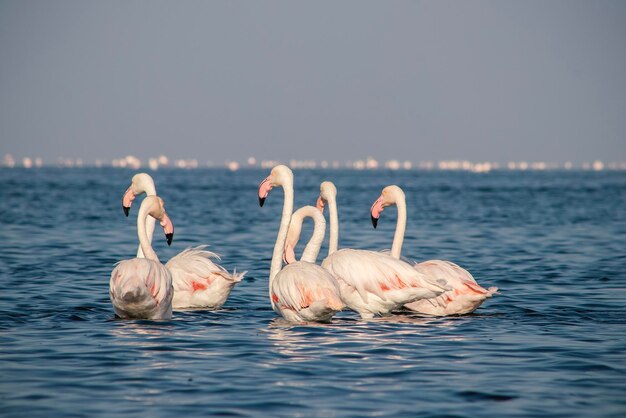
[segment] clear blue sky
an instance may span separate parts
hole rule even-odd
[[[416,160],[467,159],[476,161],[543,160],[549,161],[626,160],[626,1],[174,1],[0,1],[0,155],[39,156],[52,163],[58,156],[108,159],[129,154],[144,158],[164,153],[173,158],[198,158],[201,162],[248,158],[279,159],[300,158],[348,160],[367,156]]]

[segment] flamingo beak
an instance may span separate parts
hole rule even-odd
[[[131,185],[126,191],[123,197],[122,207],[123,207],[124,214],[128,217],[131,205],[136,196],[132,189]]]
[[[164,230],[165,235],[168,246],[170,246],[172,242],[174,234],[174,227],[168,215],[164,212],[160,223]]]
[[[294,248],[291,244],[286,244],[284,249],[283,256],[283,260],[286,264],[290,264],[296,261],[295,255]]]
[[[270,181],[270,177],[268,176],[260,185],[258,191],[258,195],[259,203],[260,207],[263,207],[265,201],[268,195],[270,190],[272,189],[272,185]]]
[[[380,214],[383,210],[384,209],[383,204],[383,196],[381,195],[374,203],[371,208],[370,214],[371,216],[371,221],[374,228],[376,228]]]
[[[319,197],[318,197],[316,205],[317,209],[321,211],[323,213],[325,205],[324,201],[321,196]]]

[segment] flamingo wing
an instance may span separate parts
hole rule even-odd
[[[166,267],[171,270],[175,292],[173,302],[174,308],[203,308],[218,309],[224,304],[236,283],[240,282],[246,272],[238,273],[235,270],[232,274],[211,260],[220,260],[219,256],[212,252],[205,250],[203,245],[185,250],[168,261]]]
[[[469,271],[449,261],[441,260],[431,260],[415,264],[414,268],[418,271],[430,277],[445,279],[453,288],[456,294],[473,293],[479,295],[486,295],[490,296],[498,290],[493,287],[486,289],[479,285]]]
[[[421,273],[430,277],[437,279],[445,279],[450,285],[452,289],[443,293],[437,297],[422,301],[418,301],[405,305],[409,309],[427,314],[436,315],[467,314],[472,312],[480,306],[484,300],[490,297],[498,291],[497,287],[491,287],[486,289],[479,285],[469,272],[456,264],[445,260],[431,260],[414,264],[414,268]]]
[[[396,259],[385,253],[364,250],[342,249],[329,256],[322,265],[330,271],[337,278],[356,290],[364,301],[368,301],[368,294],[373,294],[384,300],[397,293],[396,291],[406,289],[423,289],[422,297],[434,297],[449,289],[444,279],[432,279],[417,271],[409,264]],[[414,300],[420,297],[418,296],[412,299]]]
[[[414,263],[413,267],[418,271],[423,274],[430,277],[441,278],[447,280],[450,285],[454,287],[462,286],[466,282],[476,283],[476,281],[470,273],[456,264],[448,261],[440,260],[430,260],[419,263]]]
[[[300,261],[285,266],[277,275],[272,287],[272,296],[273,302],[283,308],[298,311],[313,307],[318,310],[322,305],[334,311],[338,311],[342,309],[344,305],[340,297],[338,285],[332,275],[323,268],[316,264]]]
[[[233,283],[241,282],[246,272],[238,273],[235,271],[231,274],[221,266],[213,262],[212,259],[219,261],[221,260],[218,254],[205,250],[205,245],[192,248],[188,248],[175,256],[167,262],[165,266],[172,272],[176,288],[183,288],[200,290],[207,287],[212,284],[215,279],[220,278]]]
[[[171,303],[173,295],[172,278],[171,273],[160,263],[144,258],[136,258],[118,262],[111,275],[110,284],[110,295],[116,314],[121,317],[133,318],[166,319],[171,317]]]

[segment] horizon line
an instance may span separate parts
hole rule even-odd
[[[436,161],[417,161],[390,159],[382,163],[372,157],[368,157],[364,159],[346,160],[343,164],[337,160],[328,161],[290,159],[289,161],[273,160],[263,160],[259,161],[254,157],[248,157],[244,163],[233,160],[227,160],[220,164],[209,161],[202,165],[195,159],[175,159],[171,161],[166,155],[149,158],[147,165],[134,155],[129,155],[106,162],[101,159],[96,159],[91,163],[87,163],[81,158],[72,158],[58,157],[56,163],[49,163],[45,164],[42,158],[22,157],[21,166],[11,154],[5,154],[2,161],[2,168],[36,168],[51,167],[66,168],[99,167],[125,168],[138,170],[143,168],[155,171],[159,169],[227,169],[234,171],[241,169],[268,169],[280,164],[287,165],[293,169],[333,169],[366,170],[391,170],[454,171],[487,172],[494,170],[512,171],[580,170],[585,171],[626,170],[626,162],[610,162],[606,163],[598,159],[575,164],[570,161],[560,163],[540,161],[509,161],[505,163],[488,161],[474,162],[468,160],[448,159]]]

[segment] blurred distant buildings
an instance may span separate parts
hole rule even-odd
[[[372,170],[424,170],[465,171],[477,173],[487,173],[494,170],[527,171],[562,170],[583,170],[592,171],[615,170],[626,170],[626,162],[604,162],[599,160],[587,161],[577,165],[569,161],[562,163],[535,161],[511,161],[504,163],[484,161],[480,162],[473,162],[466,160],[414,161],[393,159],[384,161],[380,161],[370,156],[364,159],[352,160],[341,163],[336,160],[326,160],[318,161],[310,159],[306,160],[292,159],[288,161],[270,160],[260,160],[252,156],[241,162],[229,159],[221,164],[214,164],[211,160],[201,165],[197,158],[181,159],[171,159],[164,155],[149,158],[144,161],[132,154],[109,161],[98,159],[91,164],[85,164],[82,158],[75,158],[59,157],[56,163],[57,167],[73,168],[86,166],[123,168],[135,170],[144,169],[154,171],[163,168],[192,169],[205,168],[225,168],[232,171],[254,168],[268,169],[281,163],[289,165],[292,169],[335,169]],[[2,159],[2,166],[8,168],[22,167],[27,169],[44,167],[44,162],[42,158],[25,156],[18,160],[10,154],[5,154]]]

